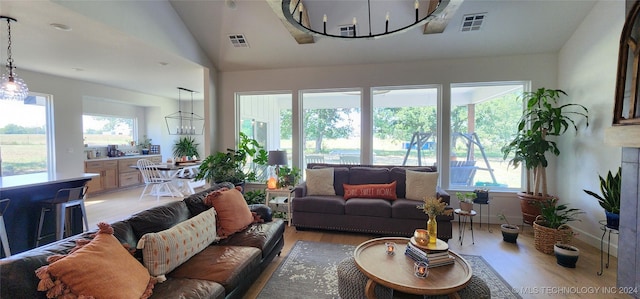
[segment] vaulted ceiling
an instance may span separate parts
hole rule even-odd
[[[420,26],[403,33],[373,40],[345,40],[315,37],[313,43],[299,45],[269,3],[277,0],[158,0],[158,4],[170,4],[216,68],[222,72],[265,69],[385,63],[438,59],[447,59],[558,52],[593,7],[595,1],[587,0],[456,0],[450,2],[458,7],[446,16],[448,23],[442,33],[424,34],[424,27]],[[190,80],[201,80],[202,68],[193,61],[158,48],[120,28],[115,28],[103,20],[115,17],[114,11],[104,10],[103,15],[91,17],[68,8],[69,1],[24,1],[2,0],[0,4],[0,14],[16,17],[20,21],[13,26],[14,58],[19,70],[23,69],[104,84],[169,97],[176,97],[176,85],[188,86]],[[486,17],[480,31],[461,32],[463,16],[477,13],[485,13]],[[248,42],[249,47],[234,48],[228,36],[242,34]],[[3,23],[0,30],[2,59],[6,60],[6,27]],[[50,23],[60,23],[72,26],[72,32],[51,29]],[[108,1],[93,1],[83,5],[98,5],[109,6]]]

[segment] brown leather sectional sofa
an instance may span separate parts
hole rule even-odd
[[[217,250],[207,250],[207,259],[215,260],[219,258],[230,261],[229,263],[214,263],[209,271],[216,272],[217,281],[195,279],[177,278],[171,276],[171,272],[166,275],[167,280],[154,286],[151,298],[241,298],[274,257],[280,253],[284,243],[283,235],[285,226],[281,219],[272,219],[270,209],[263,205],[253,205],[249,208],[260,215],[266,222],[252,224],[246,229],[218,242],[211,244]],[[89,239],[92,232],[71,237],[0,260],[0,298],[46,298],[45,293],[37,291],[39,281],[34,271],[47,263],[47,257],[54,254],[67,254],[75,245],[75,240],[81,238]],[[134,248],[143,235],[150,232],[157,232],[167,229],[208,209],[203,203],[204,198],[212,191],[227,185],[219,184],[207,190],[199,192],[184,199],[138,213],[125,220],[111,224],[114,230],[114,236],[120,241]],[[140,254],[136,254],[136,258],[141,259]]]

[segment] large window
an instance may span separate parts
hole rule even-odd
[[[290,158],[294,153],[301,158],[300,164],[292,165],[304,169],[310,163],[363,164],[421,166],[436,166],[443,175],[440,182],[445,189],[470,190],[480,188],[487,188],[492,190],[519,189],[521,185],[522,171],[508,166],[509,159],[504,160],[500,150],[512,137],[522,110],[522,103],[516,99],[526,90],[527,82],[506,82],[454,84],[450,86],[437,85],[387,86],[371,87],[369,97],[363,98],[361,89],[300,90],[298,103],[299,115],[294,115],[292,94],[240,95],[238,125],[244,133],[261,141],[266,139],[265,148],[270,149],[286,149]],[[295,135],[292,128],[300,127],[300,135]]]
[[[411,86],[413,87],[377,88],[372,89],[373,127],[373,164],[396,165],[409,165],[430,166],[436,164],[437,160],[436,154],[437,136],[437,107],[438,91],[437,87],[419,86]]]
[[[305,91],[301,93],[303,111],[302,115],[304,163],[320,162],[348,164],[360,164],[361,159],[360,155],[361,141],[360,127],[361,121],[360,108],[361,94],[360,90],[341,90],[339,91]]]
[[[286,150],[288,155],[289,163],[291,167],[292,147],[292,97],[290,93],[271,93],[267,94],[237,94],[239,127],[240,131],[245,134],[250,138],[254,139],[267,150]],[[251,167],[258,175],[259,180],[263,179],[266,180],[266,172],[264,170],[258,170],[256,166],[249,163],[247,167]]]
[[[506,187],[511,188],[521,188],[521,170],[507,166],[509,160],[504,160],[500,148],[511,140],[522,111],[522,103],[516,99],[524,92],[525,85],[521,82],[507,83],[473,84],[456,84],[451,87],[451,140],[450,187],[460,189],[483,187],[493,189]]]
[[[136,140],[135,131],[135,119],[112,116],[86,115],[83,115],[83,131],[84,143],[88,146],[104,146],[112,144],[118,145],[129,144]]]
[[[30,96],[22,102],[0,100],[0,175],[9,176],[52,171],[52,139],[50,97],[37,95],[39,96]]]

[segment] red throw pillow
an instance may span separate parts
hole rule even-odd
[[[226,238],[234,233],[242,230],[254,222],[254,218],[241,192],[236,189],[231,189],[223,188],[210,193],[205,199],[204,203],[209,206],[212,206],[216,211],[216,217],[217,235],[222,239]]]
[[[352,198],[378,198],[392,200],[397,200],[396,189],[396,180],[391,183],[387,184],[367,184],[355,185],[343,184],[344,190],[344,199],[346,200]]]

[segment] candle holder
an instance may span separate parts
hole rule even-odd
[[[385,245],[386,254],[389,255],[395,255],[396,248],[396,244],[393,242],[386,242]]]
[[[418,261],[414,263],[414,273],[416,277],[421,278],[425,278],[427,277],[429,272],[428,269],[428,265],[426,262]]]

